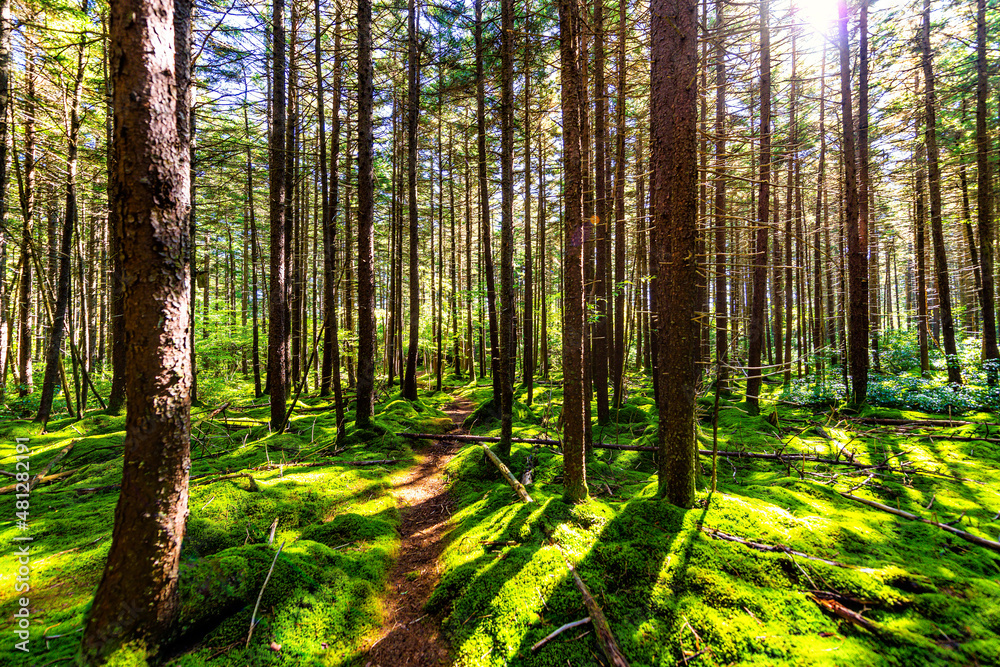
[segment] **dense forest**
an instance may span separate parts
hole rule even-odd
[[[1000,665],[1000,391],[994,221],[1000,184],[1000,9],[985,0],[501,0],[494,2],[347,0],[0,0],[0,460],[3,550],[0,554],[0,665],[591,665]]]

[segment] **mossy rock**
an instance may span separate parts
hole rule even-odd
[[[479,405],[463,422],[463,428],[470,430],[476,426],[489,424],[500,420],[500,412],[499,407],[494,402],[492,398]]]
[[[455,425],[453,421],[447,417],[431,417],[416,419],[412,424],[412,428],[417,432],[431,434],[443,434],[453,429]]]

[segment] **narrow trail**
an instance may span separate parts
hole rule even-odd
[[[428,447],[416,450],[418,460],[415,466],[394,476],[392,493],[402,510],[399,530],[401,539],[399,558],[390,573],[387,593],[383,601],[385,616],[381,632],[372,641],[365,667],[394,667],[401,665],[420,667],[435,667],[449,663],[450,645],[441,633],[438,619],[424,612],[423,608],[440,579],[439,557],[443,551],[451,525],[452,502],[445,487],[443,468],[461,447],[456,443],[437,440]],[[452,433],[462,432],[461,423],[476,408],[470,401],[458,400],[444,410],[456,425]]]

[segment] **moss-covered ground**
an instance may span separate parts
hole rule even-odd
[[[652,452],[596,450],[587,469],[591,500],[574,507],[561,502],[561,456],[557,447],[514,444],[510,466],[517,477],[533,462],[532,504],[524,505],[491,471],[477,447],[464,447],[445,470],[454,502],[453,530],[442,560],[443,575],[427,606],[452,642],[454,665],[481,667],[599,665],[601,652],[590,625],[572,629],[535,652],[531,646],[561,625],[587,615],[562,557],[567,556],[596,597],[631,665],[1000,665],[1000,554],[950,535],[940,528],[891,515],[840,496],[846,491],[995,541],[1000,534],[1000,443],[997,415],[953,404],[934,414],[897,407],[872,407],[851,415],[825,385],[784,388],[771,385],[760,417],[749,417],[739,394],[720,399],[718,447],[725,452],[785,452],[874,463],[889,459],[898,472],[797,461],[782,462],[727,455],[718,459],[718,489],[711,493],[712,457],[703,456],[698,505],[686,511],[658,500]],[[414,462],[408,444],[393,431],[442,432],[448,419],[438,408],[458,395],[483,404],[491,392],[485,381],[461,386],[453,377],[450,393],[426,394],[415,404],[388,398],[378,408],[375,429],[334,442],[335,424],[326,400],[306,399],[284,435],[268,434],[265,406],[255,407],[245,386],[222,388],[195,411],[190,515],[181,571],[181,617],[171,665],[364,665],[364,646],[380,623],[380,596],[399,544],[397,507],[388,491],[391,472]],[[124,418],[92,413],[85,421],[54,421],[44,435],[30,422],[7,420],[0,425],[0,468],[13,473],[16,437],[30,438],[32,471],[40,470],[71,442],[73,446],[49,473],[70,473],[32,490],[29,529],[32,541],[32,658],[28,663],[10,651],[16,605],[13,508],[0,529],[5,551],[0,566],[0,666],[69,662],[108,550],[120,471]],[[594,425],[595,441],[655,445],[656,411],[652,393],[633,377],[627,401],[608,423]],[[557,377],[515,397],[515,435],[557,438],[561,391]],[[923,428],[863,423],[857,418],[949,419],[973,422]],[[252,610],[277,549],[284,545],[263,596],[252,643],[244,648]],[[700,447],[712,449],[711,396],[700,398]],[[757,549],[713,536],[714,531],[832,561]],[[899,373],[884,380],[911,384],[933,399],[933,383]],[[829,607],[856,612],[872,624],[866,627],[832,614]],[[401,459],[397,464],[352,468],[346,460]],[[500,426],[485,415],[473,429],[476,434],[497,434]],[[207,419],[226,400],[230,408]]]
[[[559,551],[569,556],[606,614],[623,652],[634,665],[867,665],[1000,664],[1000,554],[953,537],[937,527],[908,521],[844,498],[838,492],[863,484],[852,493],[994,540],[1000,535],[1000,446],[986,441],[949,440],[947,436],[991,438],[1000,426],[966,424],[915,431],[859,424],[847,417],[943,418],[939,415],[873,407],[856,416],[786,404],[791,394],[775,389],[761,417],[749,417],[743,403],[722,399],[719,420],[720,451],[793,452],[872,463],[886,459],[926,472],[901,474],[805,462],[790,464],[729,456],[718,459],[718,491],[710,493],[711,458],[703,456],[698,506],[685,512],[656,499],[655,459],[651,453],[597,450],[587,469],[591,500],[575,507],[561,502],[561,462],[558,450],[515,444],[511,468],[519,475],[531,456],[537,461],[532,505],[519,504],[508,487],[491,479],[474,448],[453,459],[449,472],[457,505],[456,528],[445,556],[445,574],[431,601],[431,610],[444,613],[446,630],[452,635],[456,666],[599,664],[601,651],[589,626],[569,631],[534,653],[531,647],[554,629],[587,615]],[[649,392],[637,388],[614,420],[594,428],[594,441],[655,445],[655,406]],[[545,434],[556,422],[559,388],[536,387],[531,408],[519,393],[517,432],[525,436]],[[776,545],[838,563],[844,567],[782,553],[767,553],[710,536],[712,529],[759,543]],[[812,598],[830,597],[875,624],[869,630],[830,614]],[[711,398],[702,398],[701,448],[711,449]],[[969,411],[962,420],[987,422],[996,416]],[[476,427],[476,433],[498,433],[497,423]],[[557,547],[546,538],[543,526],[553,533]],[[484,389],[466,389],[481,400]],[[776,409],[778,425],[767,418]]]
[[[251,400],[252,390],[245,386],[210,395],[192,414],[192,464],[188,522],[180,574],[181,610],[171,664],[179,666],[216,665],[335,665],[356,663],[365,638],[378,628],[381,617],[379,597],[398,546],[396,506],[388,490],[391,471],[413,463],[408,442],[393,433],[419,425],[428,430],[440,429],[448,417],[428,403],[389,402],[378,410],[374,429],[359,433],[347,422],[348,437],[335,444],[335,417],[326,400],[305,399],[283,435],[268,433],[266,399]],[[31,490],[27,532],[14,523],[14,494],[8,493],[10,516],[0,527],[5,554],[0,563],[0,632],[4,639],[0,665],[68,664],[76,652],[83,622],[108,553],[121,473],[124,418],[93,413],[83,421],[51,421],[45,435],[31,422],[7,420],[0,425],[0,470],[15,471],[15,438],[27,438],[32,472],[41,471],[66,445],[73,445],[49,472],[63,476]],[[31,656],[13,651],[13,615],[22,594],[31,597]],[[15,593],[17,536],[31,535],[30,593]],[[253,641],[245,648],[252,612],[277,549],[284,544],[261,600]],[[349,461],[398,459],[399,463],[360,467],[347,465]],[[231,403],[225,412],[211,415],[224,402]],[[228,477],[241,472],[253,477]]]

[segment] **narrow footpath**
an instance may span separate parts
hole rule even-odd
[[[365,667],[396,667],[402,665],[418,667],[435,667],[449,664],[450,646],[440,630],[438,619],[422,610],[440,579],[439,557],[443,551],[451,525],[452,502],[445,487],[443,468],[461,447],[457,443],[437,440],[430,445],[416,450],[418,460],[415,466],[394,476],[392,493],[401,509],[400,537],[401,541],[399,558],[390,573],[387,593],[383,601],[385,615],[382,631],[373,638]],[[451,433],[463,433],[461,423],[476,408],[471,402],[457,401],[444,410],[456,425]]]

